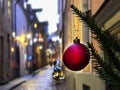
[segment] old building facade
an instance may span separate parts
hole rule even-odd
[[[94,16],[97,23],[100,27],[103,27],[103,30],[109,30],[111,34],[111,35],[116,36],[117,36],[117,37],[119,41],[120,35],[120,17],[119,19],[120,15],[120,4],[118,4],[119,2],[119,0],[113,0],[115,1],[109,0],[100,0],[100,2],[94,1],[96,0],[91,0],[91,7],[92,15]],[[97,51],[99,51],[99,53],[103,52],[99,49],[98,45],[99,46],[97,42],[93,39],[92,38],[92,42],[94,43],[94,47],[95,46]],[[109,86],[106,85],[106,90],[116,90],[115,87]],[[104,59],[107,60],[106,54],[107,55],[105,51],[103,54]],[[96,4],[96,8],[92,7]]]
[[[61,32],[61,34],[60,34],[62,38],[62,43],[61,47],[62,45],[61,51],[62,49],[61,55],[63,55],[64,51],[69,45],[73,43],[73,39],[74,41],[75,37],[78,37],[80,39],[80,43],[85,44],[83,45],[87,45],[87,42],[91,42],[91,34],[86,26],[82,21],[82,20],[79,19],[81,18],[76,17],[75,13],[74,15],[72,9],[69,7],[73,4],[77,7],[82,11],[85,12],[87,10],[91,9],[91,5],[89,0],[71,0],[67,1],[61,0],[63,1],[59,1],[60,4],[61,2],[61,6],[59,6],[60,11],[59,13],[60,17],[59,21],[60,21],[59,29]],[[96,74],[93,72],[92,63],[92,58],[91,58],[89,63],[83,70],[77,71],[72,71],[67,69],[64,65],[63,63],[63,65],[65,70],[66,80],[68,81],[68,85],[70,89],[71,90],[83,90],[83,88],[87,87],[88,90],[105,90],[105,86],[104,81],[103,81],[97,77],[96,78]]]
[[[35,55],[36,57],[36,53],[34,54],[34,49],[35,49],[33,44],[34,42],[34,36],[39,33],[36,32],[35,34],[36,27],[34,27],[34,26],[36,22],[39,23],[39,30],[44,40],[42,44],[43,45],[42,54],[38,55],[40,56],[41,55],[40,67],[37,68],[39,68],[47,64],[46,56],[47,42],[47,35],[46,33],[48,25],[47,23],[40,23],[35,15],[36,11],[42,11],[40,10],[34,10],[28,6],[31,6],[29,5],[28,5],[27,0],[0,0],[0,84],[3,84],[20,76],[26,75],[27,74],[33,70],[33,61],[35,60],[34,55]],[[43,28],[40,28],[41,27]]]
[[[0,3],[0,83],[2,83],[6,82],[10,79],[12,71],[11,67],[12,67],[11,61],[12,63],[12,58],[14,57],[13,52],[13,47],[12,49],[13,41],[12,36],[11,34],[13,29],[12,26],[12,11],[11,7],[12,9],[12,4],[11,0],[1,0]]]

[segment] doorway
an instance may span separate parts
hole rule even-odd
[[[0,83],[2,81],[3,77],[3,58],[4,54],[3,47],[4,49],[3,45],[4,47],[3,42],[3,37],[0,36]]]
[[[15,58],[17,66],[15,71],[16,73],[16,77],[19,77],[20,75],[20,53],[19,46],[16,46],[16,60]]]

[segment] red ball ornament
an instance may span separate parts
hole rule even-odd
[[[63,55],[63,62],[66,67],[71,70],[76,71],[80,70],[84,68],[88,65],[90,57],[89,51],[87,47],[85,45],[81,44],[79,39],[77,37],[74,41],[74,43],[69,46],[65,51]]]

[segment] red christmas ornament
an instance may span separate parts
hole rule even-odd
[[[88,65],[90,57],[89,51],[87,47],[85,45],[81,44],[79,39],[77,37],[74,41],[74,43],[69,46],[65,51],[63,55],[63,62],[66,67],[71,70],[76,71],[80,70],[84,68]]]

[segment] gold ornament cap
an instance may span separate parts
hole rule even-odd
[[[73,41],[73,43],[79,44],[80,42],[80,38],[79,40],[77,36]]]

